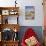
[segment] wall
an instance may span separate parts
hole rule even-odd
[[[20,17],[19,18],[19,24],[22,26],[43,26],[43,11],[42,0],[17,0],[17,2],[18,4],[16,5],[20,7],[19,12]],[[29,21],[25,20],[25,6],[35,6],[35,19],[33,20],[27,20]],[[10,6],[14,6],[15,5],[14,1],[16,0],[8,0],[10,1],[6,0],[0,0],[0,6],[4,7],[5,5],[5,7],[8,6],[9,7]]]
[[[31,1],[30,0],[25,0],[25,1],[21,2],[22,0],[20,1],[21,4],[21,8],[20,9],[23,9],[20,11],[21,14],[20,14],[20,18],[22,19],[20,20],[21,25],[23,25],[23,26],[42,26],[43,25],[43,11],[42,11],[42,0],[31,0]],[[25,6],[28,6],[29,5],[29,6],[32,6],[32,5],[35,6],[35,19],[34,20],[29,20],[29,21],[27,21],[25,20]],[[22,20],[24,20],[22,21]],[[22,13],[21,12],[22,12]],[[22,17],[21,16],[22,16]],[[21,22],[22,22],[22,23]]]

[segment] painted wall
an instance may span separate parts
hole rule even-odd
[[[17,0],[17,2],[18,4],[16,5],[20,7],[19,12],[19,16],[20,14],[19,19],[19,24],[22,26],[43,26],[43,9],[42,2],[44,1],[40,0]],[[25,20],[25,6],[35,6],[35,19],[33,20],[27,20],[29,21]],[[4,6],[6,7],[9,6],[7,7],[11,6],[15,6],[15,5],[14,1],[16,0],[0,0],[0,6],[4,7]]]

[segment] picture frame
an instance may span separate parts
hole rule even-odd
[[[9,10],[2,10],[2,15],[9,15]]]
[[[28,20],[34,20],[35,18],[35,7],[33,6],[25,6],[25,19]]]

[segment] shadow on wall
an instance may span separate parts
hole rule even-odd
[[[29,28],[31,28],[35,31],[40,42],[43,43],[43,33],[42,26],[21,26],[20,28],[19,35],[20,43],[22,39],[26,30]]]

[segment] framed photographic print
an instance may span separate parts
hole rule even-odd
[[[9,10],[2,10],[2,15],[9,15]]]
[[[35,7],[33,6],[25,6],[25,19],[28,20],[34,20],[35,16]]]

